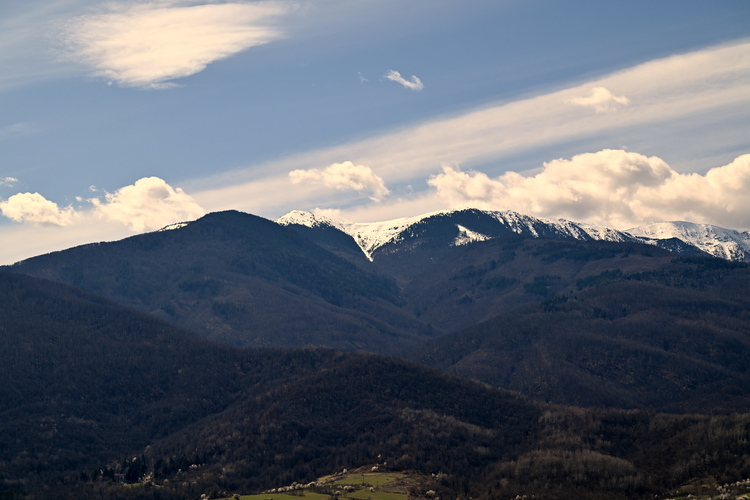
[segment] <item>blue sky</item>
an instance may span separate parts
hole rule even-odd
[[[625,229],[660,220],[688,220],[750,230],[750,5],[745,1],[455,1],[329,0],[283,1],[142,0],[138,1],[40,0],[0,5],[0,263],[93,241],[117,239],[218,210],[238,209],[274,219],[293,209],[313,210],[353,221],[377,221],[461,206],[516,210],[542,217],[560,217]]]

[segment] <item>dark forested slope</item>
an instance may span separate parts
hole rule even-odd
[[[271,488],[345,468],[385,462],[394,469],[415,469],[437,474],[430,485],[441,497],[510,498],[527,493],[547,498],[652,498],[698,479],[725,482],[750,477],[750,419],[746,414],[722,417],[674,416],[616,410],[598,412],[553,406],[407,362],[375,355],[318,350],[244,349],[212,343],[176,327],[69,287],[20,275],[0,274],[0,377],[0,493],[9,498],[48,499],[124,498],[179,499]]]
[[[407,348],[426,338],[429,333],[422,323],[400,309],[400,293],[392,279],[366,271],[345,259],[337,256],[291,230],[262,218],[239,212],[230,211],[211,214],[178,229],[140,235],[115,242],[87,245],[26,260],[4,269],[70,284],[183,325],[211,338],[235,345],[256,346],[320,346],[391,353]]]
[[[607,270],[578,280],[575,288],[536,304],[505,314],[465,330],[436,339],[415,356],[420,361],[498,386],[520,391],[530,396],[567,404],[591,406],[650,408],[673,411],[704,412],[750,409],[750,372],[746,361],[750,358],[750,270],[746,264],[735,264],[715,259],[676,259],[651,271]]]
[[[246,351],[210,342],[177,327],[69,287],[20,275],[0,273],[0,452],[0,480],[29,477],[32,472],[42,478],[61,472],[94,466],[141,448],[151,441],[225,408],[236,399],[238,391],[314,369],[316,363],[332,355],[300,351],[296,356],[278,351]]]

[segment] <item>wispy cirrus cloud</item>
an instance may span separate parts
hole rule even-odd
[[[0,186],[4,185],[9,186],[14,184],[18,182],[18,179],[13,177],[3,177],[5,178],[0,178]]]
[[[6,126],[0,127],[0,140],[23,136],[30,135],[36,132],[36,128],[32,124],[25,122],[18,122]]]
[[[393,70],[389,70],[385,73],[384,78],[395,82],[403,86],[408,89],[415,91],[419,91],[423,90],[424,86],[422,81],[416,76],[412,75],[410,80],[406,80],[398,71]]]
[[[323,169],[293,170],[288,174],[292,183],[296,184],[305,183],[320,184],[330,188],[341,190],[351,190],[369,193],[369,198],[373,201],[379,201],[389,193],[382,178],[375,174],[371,168],[364,165],[355,165],[351,160],[340,163],[334,163]]]
[[[568,160],[558,159],[545,163],[541,172],[533,176],[524,176],[515,172],[507,172],[494,178],[477,171],[465,172],[455,167],[445,166],[440,174],[432,177],[428,182],[436,191],[438,196],[453,207],[470,206],[491,209],[511,209],[540,217],[559,217],[624,229],[650,222],[670,220],[684,220],[722,225],[726,227],[747,227],[750,222],[750,198],[746,195],[750,188],[750,154],[742,155],[729,164],[711,169],[704,175],[695,173],[683,174],[675,171],[663,159],[620,150],[603,150],[598,152],[577,155]]]
[[[599,86],[591,89],[591,94],[587,97],[574,97],[568,101],[579,106],[592,108],[598,113],[602,113],[613,112],[622,107],[630,104],[630,100],[624,96],[615,96],[609,89]]]
[[[288,12],[288,7],[279,1],[263,2],[239,1],[224,3],[206,1],[152,0],[138,3],[107,3],[103,13],[82,16],[70,21],[62,33],[69,56],[92,67],[94,75],[125,86],[148,88],[168,88],[175,85],[170,81],[192,75],[205,69],[208,64],[231,56],[254,46],[262,45],[284,37],[284,31],[275,25],[279,17]]]
[[[537,168],[545,158],[539,158],[532,164],[519,162],[518,157],[571,143],[596,151],[613,144],[626,144],[634,150],[653,151],[657,142],[660,154],[681,160],[680,168],[690,167],[695,170],[705,170],[708,165],[702,143],[720,144],[735,157],[744,153],[741,147],[748,139],[738,131],[747,129],[748,115],[741,110],[750,109],[750,42],[743,41],[735,44],[715,47],[647,62],[582,84],[509,102],[493,103],[450,116],[442,116],[357,141],[298,154],[211,178],[197,179],[191,183],[193,195],[208,209],[234,208],[277,216],[285,210],[308,206],[306,199],[320,207],[321,199],[310,200],[309,193],[288,189],[287,172],[293,169],[313,169],[336,162],[340,158],[356,158],[363,165],[378,165],[378,174],[388,185],[411,184],[418,191],[404,198],[404,203],[420,195],[419,186],[443,164],[480,165],[493,175],[510,169],[507,160],[515,161],[514,170]],[[627,96],[631,104],[614,113],[593,113],[571,103],[571,99],[589,95],[594,87],[617,89],[616,95]],[[686,140],[687,135],[676,136],[674,130],[686,130],[694,140]],[[728,161],[725,153],[714,165]],[[749,220],[743,227],[750,228]]]

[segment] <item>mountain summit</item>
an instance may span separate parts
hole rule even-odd
[[[732,261],[750,261],[750,233],[727,229],[712,225],[686,222],[667,222],[650,224],[622,231],[606,227],[569,221],[564,219],[542,219],[512,211],[488,211],[475,209],[437,211],[417,216],[372,223],[355,223],[337,220],[309,212],[295,210],[277,219],[277,223],[287,226],[301,226],[316,229],[326,228],[340,231],[351,236],[369,260],[375,260],[379,254],[397,252],[407,248],[413,249],[423,245],[433,246],[440,245],[458,246],[477,241],[485,241],[512,234],[526,237],[586,241],[605,241],[649,244],[682,254],[697,255],[709,255]]]

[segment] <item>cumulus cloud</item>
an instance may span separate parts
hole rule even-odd
[[[439,197],[453,206],[475,206],[488,209],[510,209],[541,217],[560,217],[623,229],[656,221],[679,220],[716,224],[734,228],[750,227],[750,155],[742,155],[727,165],[711,169],[705,174],[682,174],[675,171],[662,159],[620,150],[603,150],[598,152],[578,155],[569,160],[559,159],[545,163],[541,172],[528,178],[515,172],[508,172],[494,179],[481,172],[465,172],[453,166],[444,166],[442,172],[429,180],[428,184],[435,188]]]
[[[62,208],[38,193],[19,193],[0,203],[0,212],[6,217],[14,221],[57,226],[72,226],[92,217],[120,223],[133,231],[139,232],[159,229],[171,223],[195,219],[205,214],[205,210],[196,203],[194,199],[179,188],[173,188],[162,179],[155,177],[148,177],[139,180],[112,193],[105,193],[104,199],[96,198],[85,200],[91,203],[90,207],[77,209],[71,206]],[[79,202],[84,201],[77,196]]]
[[[145,2],[107,3],[105,13],[79,17],[68,24],[63,33],[64,43],[73,58],[93,67],[95,75],[123,85],[151,88],[169,88],[171,80],[192,75],[201,71],[212,62],[229,57],[250,47],[265,44],[282,37],[282,31],[273,25],[273,20],[287,11],[279,2],[256,2],[238,1],[225,3],[201,2],[188,2],[177,0],[154,0]]]
[[[324,169],[294,170],[288,173],[290,179],[293,184],[306,183],[321,184],[327,187],[342,190],[354,190],[360,192],[369,192],[371,200],[378,202],[385,196],[389,194],[389,190],[385,186],[383,179],[374,173],[371,168],[364,165],[356,165],[349,161],[341,163],[334,163]]]
[[[615,96],[611,91],[604,87],[598,86],[591,89],[591,94],[587,97],[574,97],[568,101],[579,106],[593,108],[598,113],[604,113],[613,112],[622,107],[630,104],[630,100],[624,96]]]
[[[388,70],[384,76],[387,79],[395,82],[411,90],[416,91],[421,91],[424,87],[422,81],[417,77],[413,75],[411,76],[411,80],[407,80],[403,78],[401,74],[397,71],[392,70]]]
[[[90,200],[94,205],[96,214],[109,220],[120,222],[134,231],[139,232],[158,229],[173,222],[191,220],[202,216],[205,212],[195,201],[192,197],[179,188],[173,188],[163,180],[157,177],[141,178],[133,184],[122,188],[113,193],[107,193],[103,201],[97,198]]]
[[[72,207],[67,207],[62,209],[55,203],[45,198],[38,193],[34,193],[26,192],[13,195],[6,201],[0,202],[0,210],[5,217],[17,222],[27,222],[44,225],[67,226],[71,225],[77,219],[78,215]]]

